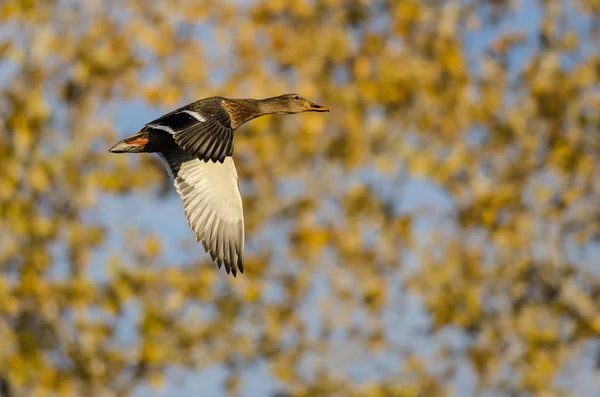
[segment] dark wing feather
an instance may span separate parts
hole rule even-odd
[[[227,156],[231,156],[233,152],[233,131],[228,113],[220,104],[219,99],[206,99],[178,109],[151,122],[146,125],[149,129],[156,129],[168,132],[173,135],[175,143],[183,150],[191,153],[201,159],[206,161],[210,160],[222,163]]]
[[[223,162],[226,156],[231,156],[233,151],[227,151],[228,143],[233,141],[233,130],[224,126],[213,118],[207,117],[205,122],[200,122],[178,132],[174,135],[174,139],[178,146],[184,150],[194,154],[204,160],[209,160]]]

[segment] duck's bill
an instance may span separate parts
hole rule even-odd
[[[329,112],[329,109],[325,107],[311,102],[306,109],[307,111],[324,112]]]

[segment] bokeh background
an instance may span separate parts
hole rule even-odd
[[[600,2],[596,0],[255,0],[84,0],[1,0],[0,9],[0,396],[600,396],[600,133]],[[180,200],[155,155],[112,155],[107,148],[174,107],[211,95],[261,98],[294,91],[330,108],[331,113],[262,117],[237,130],[235,152],[245,209],[247,241],[246,274],[235,279],[215,268],[188,228]]]

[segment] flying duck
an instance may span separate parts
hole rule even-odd
[[[234,145],[234,131],[249,120],[268,114],[292,114],[310,111],[327,113],[329,109],[311,102],[299,95],[293,93],[264,99],[236,99],[220,97],[213,97],[202,99],[177,109],[147,124],[136,134],[122,140],[108,150],[114,153],[157,153],[164,163],[178,193],[182,199],[187,220],[198,241],[202,241],[203,247],[220,269],[223,264],[226,270],[235,277],[238,270],[243,274],[244,240],[244,226],[242,202],[239,190],[238,177],[232,156]]]

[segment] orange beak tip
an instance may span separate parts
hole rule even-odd
[[[324,112],[329,112],[329,109],[323,106],[312,103],[306,108],[307,111]]]

